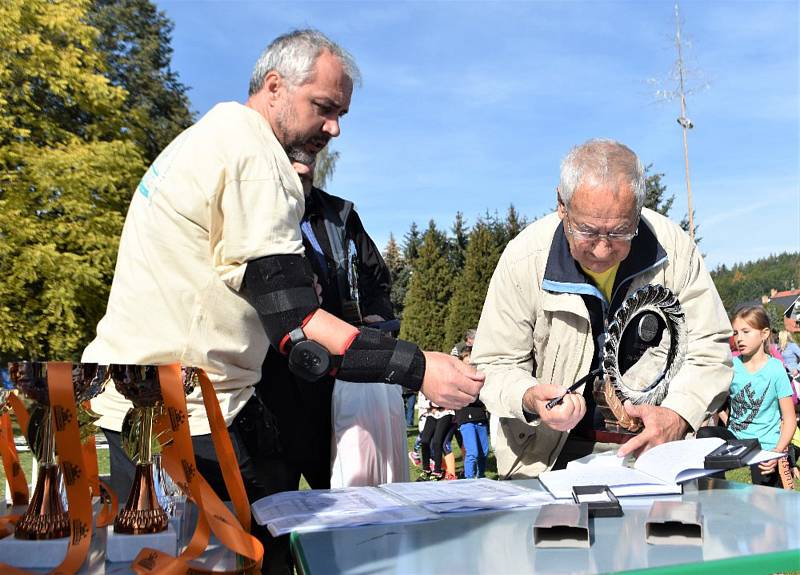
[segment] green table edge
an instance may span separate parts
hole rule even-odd
[[[301,545],[298,540],[299,532],[292,531],[290,534],[290,547],[294,554],[296,566],[300,568],[300,573],[307,575],[309,572],[307,561]]]
[[[647,569],[619,572],[628,575],[688,575],[701,574],[708,575],[712,574],[729,575],[733,573],[742,573],[755,574],[760,573],[769,574],[790,571],[800,571],[800,549],[787,551],[707,561],[699,563],[671,565]]]

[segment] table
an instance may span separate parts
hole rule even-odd
[[[685,484],[682,501],[699,501],[704,520],[703,546],[656,546],[645,543],[645,521],[653,498],[622,498],[624,517],[592,519],[592,543],[590,549],[538,549],[533,546],[533,524],[539,509],[453,514],[439,520],[412,524],[371,526],[291,534],[291,543],[299,570],[306,575],[338,573],[356,575],[399,574],[540,573],[555,574],[647,571],[654,574],[717,573],[725,575],[800,571],[800,493],[709,478],[704,478]],[[542,490],[538,479],[517,482],[532,489]]]

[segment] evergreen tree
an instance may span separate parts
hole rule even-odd
[[[451,346],[460,341],[466,330],[477,326],[491,277],[497,264],[502,248],[496,235],[485,222],[479,221],[473,228],[469,238],[464,268],[456,283],[453,296],[449,305],[446,326],[445,344]]]
[[[449,248],[448,253],[451,264],[454,270],[460,271],[463,267],[469,235],[469,231],[461,211],[457,211],[453,225],[451,229],[453,235],[448,242]]]
[[[0,4],[0,174],[0,345],[0,356],[58,359],[78,359],[104,310],[124,214],[132,190],[145,167],[135,144],[126,136],[129,117],[124,116],[126,93],[104,77],[104,58],[96,47],[97,30],[87,25],[88,1],[6,0]]]
[[[414,260],[418,257],[419,250],[422,240],[417,226],[415,222],[412,222],[408,232],[404,235],[403,250],[403,258],[409,265],[413,265]]]
[[[760,301],[761,296],[770,294],[772,288],[781,291],[794,289],[800,285],[800,253],[783,253],[754,261],[735,264],[729,268],[723,265],[710,272],[711,276],[726,309],[730,313],[738,306],[743,303],[756,300]]]
[[[520,215],[513,204],[510,204],[507,213],[505,225],[507,240],[505,243],[512,240],[529,224],[525,217]]]
[[[390,297],[395,313],[398,318],[402,317],[403,308],[408,282],[410,276],[399,247],[392,233],[390,235],[383,256],[390,273],[391,281],[391,288]]]
[[[191,124],[194,119],[189,107],[186,87],[179,81],[177,73],[170,68],[172,51],[171,40],[173,23],[148,0],[94,0],[87,15],[89,24],[99,30],[95,45],[104,56],[107,66],[105,74],[114,86],[126,89],[125,103],[127,127],[144,154],[146,163],[150,164],[175,136]]]
[[[400,336],[419,345],[425,350],[444,350],[447,344],[445,340],[445,323],[447,316],[447,307],[453,291],[454,281],[453,271],[446,257],[446,237],[431,221],[427,230],[423,235],[417,258],[414,262],[413,274],[410,281],[404,309]]]
[[[653,166],[652,163],[645,167],[645,186],[646,192],[644,206],[653,210],[667,217],[674,201],[674,194],[668,198],[665,198],[666,190],[666,185],[661,182],[665,174],[661,173],[648,174]]]

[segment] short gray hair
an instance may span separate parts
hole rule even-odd
[[[629,184],[635,198],[637,210],[641,210],[645,200],[646,191],[645,180],[645,169],[636,154],[625,145],[611,139],[592,139],[571,149],[561,163],[559,189],[559,196],[562,202],[568,206],[576,188],[583,183],[594,186],[611,181],[621,180]]]
[[[355,85],[360,84],[361,75],[355,61],[351,55],[319,31],[311,29],[304,29],[291,32],[278,37],[266,48],[257,61],[251,76],[249,86],[249,95],[251,96],[260,91],[268,73],[274,70],[294,88],[312,80],[316,60],[324,50],[339,58],[347,75]]]

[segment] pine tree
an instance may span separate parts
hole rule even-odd
[[[88,23],[100,31],[95,44],[104,57],[107,67],[106,75],[114,86],[123,87],[127,92],[124,105],[129,129],[133,138],[143,151],[146,163],[150,164],[172,139],[193,122],[193,115],[190,111],[186,87],[179,81],[177,73],[170,68],[172,52],[171,43],[173,23],[148,0],[93,0],[88,13]]]
[[[0,202],[0,356],[77,360],[104,309],[124,214],[132,189],[144,169],[142,158],[129,136],[129,117],[125,116],[126,91],[110,84],[104,73],[104,58],[96,48],[97,30],[86,24],[89,1],[5,0],[0,7]]]
[[[508,241],[513,240],[528,224],[527,219],[519,214],[513,204],[510,204],[508,210],[505,224],[506,230],[506,234]]]
[[[403,244],[403,257],[406,262],[412,265],[414,261],[418,256],[419,249],[422,241],[418,228],[415,222],[412,222],[408,232],[405,234]]]
[[[444,350],[447,344],[445,340],[445,325],[448,303],[452,295],[454,280],[453,270],[446,257],[446,236],[436,228],[432,220],[422,238],[422,242],[414,265],[406,299],[400,336],[417,344],[427,350]]]
[[[402,318],[404,303],[408,281],[410,275],[407,271],[407,267],[404,261],[399,246],[391,233],[383,254],[384,260],[389,270],[392,284],[391,287],[390,298],[394,308],[395,313],[398,318]]]
[[[479,221],[473,228],[469,238],[464,268],[456,283],[454,293],[449,305],[446,326],[445,344],[451,346],[460,341],[466,330],[477,326],[491,277],[497,264],[502,248],[496,235],[485,222]]]
[[[667,217],[674,201],[674,194],[668,198],[665,198],[666,190],[666,186],[661,181],[665,174],[661,173],[648,174],[653,166],[652,163],[645,167],[645,199],[644,206],[649,208]]]
[[[453,235],[448,242],[449,247],[448,252],[449,259],[453,268],[458,272],[463,268],[468,240],[469,235],[469,231],[461,211],[457,211],[453,225],[451,229]]]

